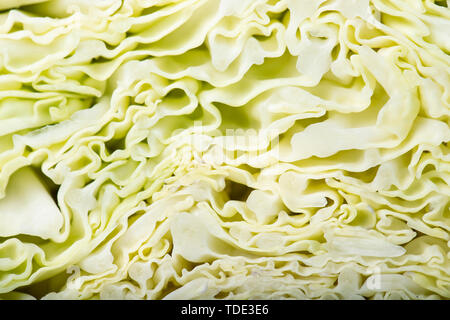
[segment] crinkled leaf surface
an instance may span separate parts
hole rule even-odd
[[[448,1],[418,0],[102,0],[1,1],[0,11],[0,298],[9,299],[398,299],[450,299],[450,155],[450,13]]]

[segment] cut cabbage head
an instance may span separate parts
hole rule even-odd
[[[134,0],[26,0],[0,2],[0,15],[0,299],[450,299],[450,28],[449,1],[419,0],[160,0],[156,1]]]

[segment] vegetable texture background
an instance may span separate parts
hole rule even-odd
[[[450,299],[450,159],[448,143],[450,139],[450,14],[447,1],[417,0],[34,0],[1,1],[0,30],[0,297],[6,299],[257,299]]]

